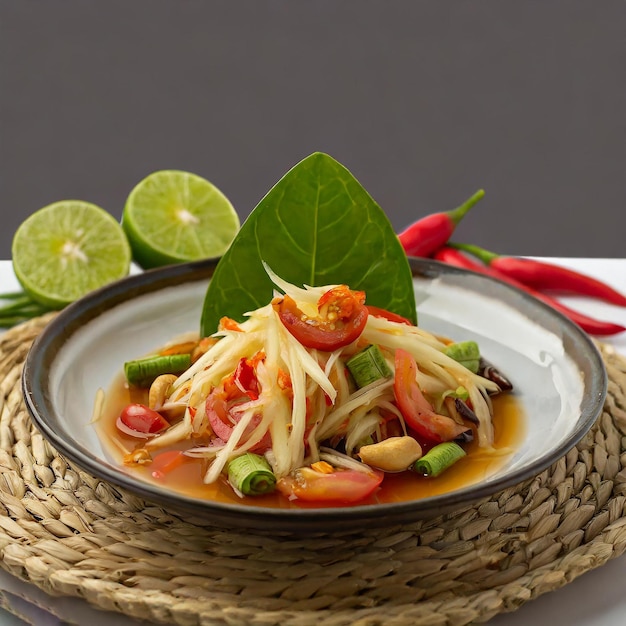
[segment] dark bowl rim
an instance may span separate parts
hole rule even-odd
[[[168,266],[132,275],[95,291],[67,307],[49,322],[33,343],[25,360],[22,376],[22,390],[27,408],[36,426],[58,451],[81,468],[106,481],[165,507],[193,513],[218,526],[234,526],[261,530],[314,533],[335,530],[376,526],[414,521],[452,511],[487,497],[539,474],[575,446],[589,430],[601,412],[608,386],[606,371],[599,350],[591,338],[575,324],[560,313],[523,291],[485,275],[454,267],[433,260],[410,257],[409,261],[414,277],[433,279],[444,274],[472,277],[480,282],[485,281],[500,295],[512,302],[528,308],[547,320],[584,353],[591,379],[582,381],[587,392],[583,400],[576,428],[557,446],[530,465],[484,483],[477,483],[455,491],[417,500],[390,503],[320,508],[289,509],[269,508],[209,501],[166,490],[94,462],[91,457],[56,430],[48,417],[50,406],[46,399],[46,374],[60,345],[77,329],[106,310],[133,297],[156,291],[166,286],[210,278],[219,259],[212,259]]]

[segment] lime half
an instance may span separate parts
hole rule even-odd
[[[239,229],[240,224],[238,215],[226,196],[210,182],[195,174],[176,170],[163,170],[152,173],[137,184],[128,197],[123,213],[122,224],[130,243],[135,261],[145,269],[170,264],[221,256],[228,248]]]
[[[12,257],[14,271],[24,290],[35,300],[51,308],[61,308],[94,290],[127,275],[129,271],[131,254],[129,245],[120,224],[108,213],[94,204],[75,200],[67,200],[51,204],[37,211],[24,221],[15,233],[12,244]]]

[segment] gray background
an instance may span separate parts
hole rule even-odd
[[[300,159],[317,150],[326,151],[348,167],[386,211],[397,230],[428,212],[452,208],[481,186],[488,194],[457,231],[457,240],[477,243],[502,253],[565,256],[625,257],[626,137],[626,2],[616,0],[523,2],[502,0],[429,2],[413,0],[222,0],[0,0],[0,258],[9,258],[11,238],[20,221],[45,204],[68,197],[94,201],[118,217],[133,185],[149,172],[163,168],[186,169],[205,176],[221,188],[244,218],[279,177]]]

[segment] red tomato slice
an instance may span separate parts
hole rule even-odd
[[[291,499],[298,499],[309,502],[326,502],[338,504],[344,503],[348,504],[357,502],[370,496],[379,486],[383,479],[383,472],[362,472],[354,470],[338,470],[328,474],[319,472],[307,467],[303,467],[297,470],[291,475],[281,478],[277,483],[277,488],[282,494]]]
[[[168,421],[158,412],[142,404],[136,403],[127,405],[121,412],[119,418],[122,423],[130,429],[142,433],[157,433],[169,427]]]
[[[403,349],[397,349],[395,355],[395,368],[394,391],[396,402],[408,426],[419,436],[431,441],[439,443],[456,439],[468,431],[468,427],[459,424],[449,417],[437,414],[422,393],[416,381],[417,365],[412,355]]]
[[[309,318],[303,314],[293,299],[286,295],[278,302],[273,305],[283,324],[290,333],[305,347],[326,351],[333,351],[349,344],[356,340],[361,334],[367,321],[368,311],[364,304],[365,296],[363,292],[352,291],[347,287],[342,285],[325,292],[318,301],[318,310],[320,314],[317,318]]]
[[[162,452],[154,456],[152,463],[150,464],[151,474],[154,478],[160,479],[164,478],[170,472],[184,463],[188,458],[179,450],[172,450],[170,451]]]
[[[392,322],[400,323],[408,325],[413,327],[413,323],[405,317],[382,308],[376,307],[372,305],[366,305],[369,315],[376,317],[382,318]]]

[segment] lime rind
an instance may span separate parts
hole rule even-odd
[[[13,237],[12,254],[14,271],[25,292],[38,302],[52,308],[61,308],[94,290],[127,275],[130,267],[131,251],[121,226],[110,214],[94,204],[78,200],[67,200],[50,204],[34,213],[21,224]]]
[[[149,175],[137,184],[128,196],[123,213],[122,224],[130,243],[135,261],[144,268],[221,256],[229,247],[240,226],[239,217],[229,200],[215,185],[195,174],[178,170],[160,170]]]

